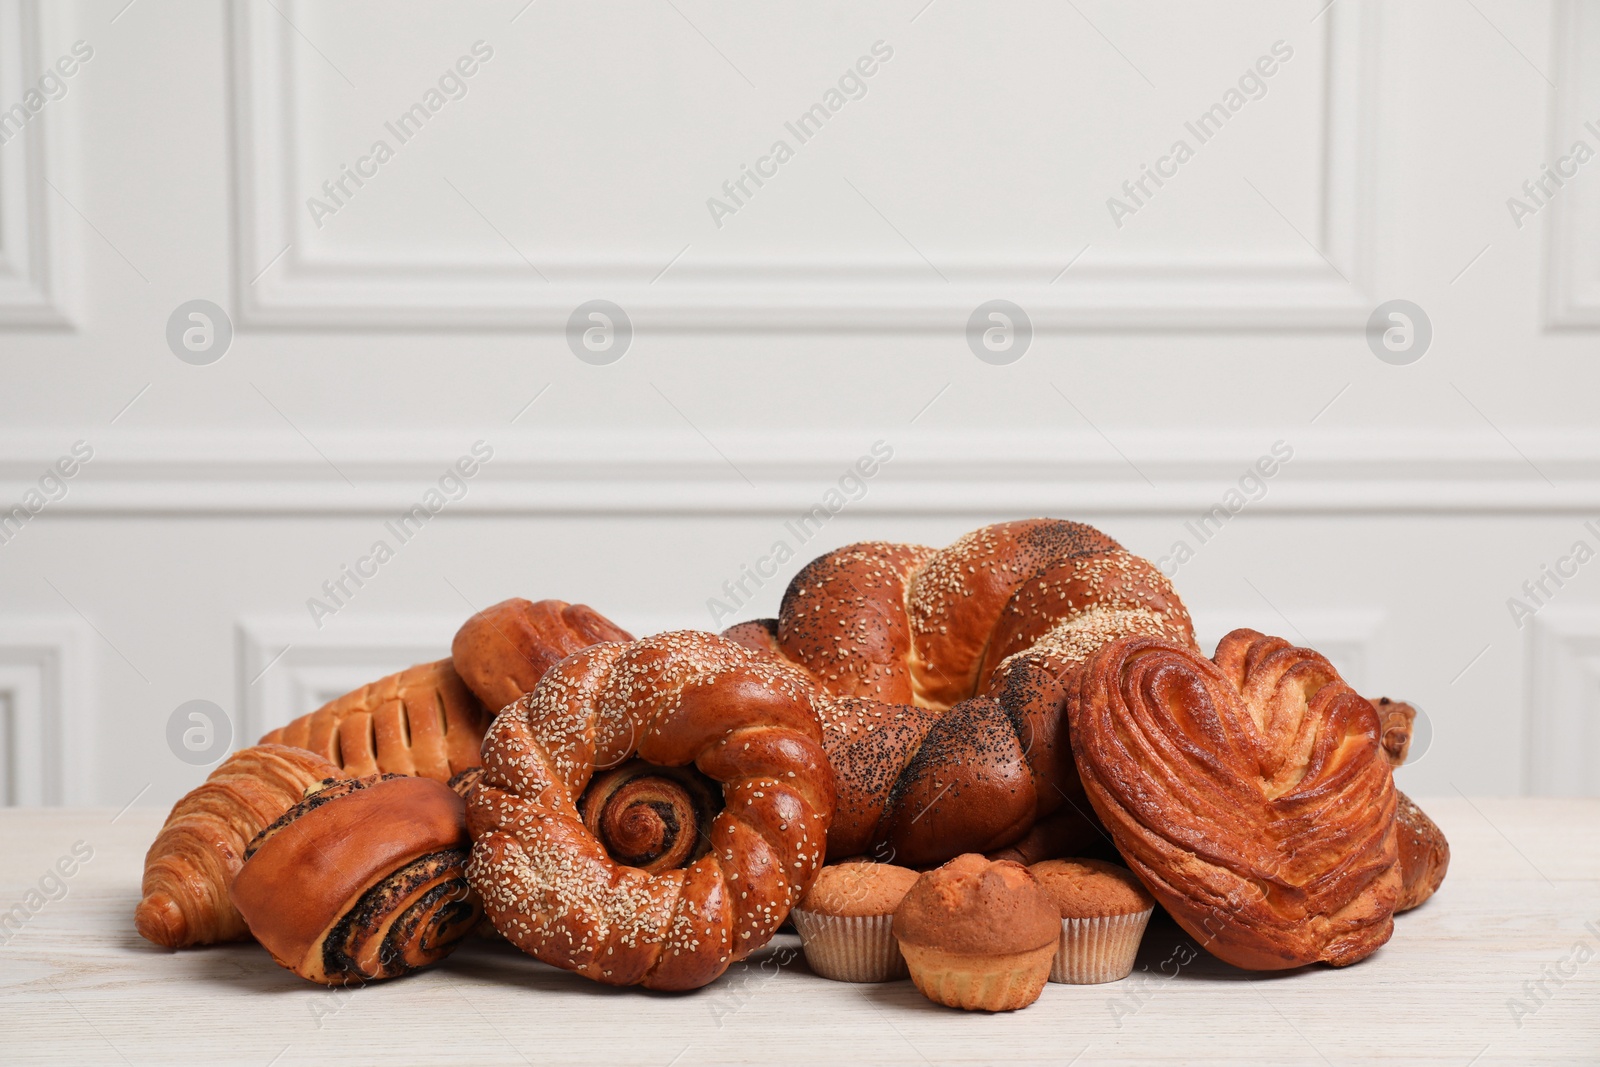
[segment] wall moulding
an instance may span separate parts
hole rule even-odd
[[[1328,60],[1314,122],[1321,140],[1314,242],[1267,259],[1176,246],[1121,261],[1091,255],[1062,276],[1076,246],[1050,262],[961,261],[940,263],[941,280],[919,262],[755,262],[706,268],[687,261],[662,277],[662,262],[638,260],[629,249],[596,249],[594,261],[544,264],[542,282],[514,257],[467,261],[423,248],[406,264],[374,261],[358,252],[314,259],[303,247],[304,193],[293,174],[293,161],[310,157],[293,110],[308,89],[294,78],[294,31],[272,6],[237,0],[231,6],[234,97],[236,311],[241,324],[253,327],[560,331],[573,308],[600,293],[626,307],[637,328],[664,331],[960,331],[973,308],[999,293],[1027,308],[1035,329],[1047,331],[1184,329],[1359,329],[1372,305],[1365,289],[1372,247],[1379,9],[1371,0],[1350,0],[1332,7],[1313,27]]]

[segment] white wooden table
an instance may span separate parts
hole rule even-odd
[[[530,960],[503,944],[474,941],[434,971],[349,992],[318,989],[280,969],[253,943],[170,954],[144,943],[131,927],[143,853],[164,816],[159,811],[35,810],[0,810],[0,909],[29,901],[28,893],[81,840],[94,854],[37,910],[0,950],[0,1064],[40,1063],[355,1064],[525,1064],[886,1063],[1257,1063],[1327,1065],[1378,1062],[1600,1064],[1600,801],[1452,799],[1423,802],[1453,842],[1453,869],[1436,899],[1399,920],[1393,940],[1373,958],[1346,970],[1317,968],[1279,976],[1250,975],[1201,956],[1180,968],[1182,933],[1169,923],[1152,923],[1134,979],[1101,987],[1048,986],[1037,1004],[1019,1013],[986,1017],[935,1007],[906,982],[852,987],[809,974],[788,935],[710,987],[684,996],[605,988]]]

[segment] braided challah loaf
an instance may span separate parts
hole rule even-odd
[[[603,983],[679,991],[703,986],[769,939],[819,871],[834,800],[833,778],[812,704],[813,688],[804,673],[711,634],[678,631],[627,644],[603,644],[566,659],[546,673],[535,690],[499,714],[484,743],[484,775],[467,797],[468,826],[475,843],[468,875],[496,929],[526,953]],[[659,767],[693,768],[721,785],[722,808],[710,822],[704,855],[695,842],[677,857],[688,866],[648,870],[618,862],[590,830],[578,805],[597,770],[624,766],[635,756]]]
[[[908,865],[934,865],[961,853],[993,851],[1017,841],[1037,822],[1069,804],[1087,812],[1067,746],[1062,713],[1067,684],[1076,668],[1106,642],[1128,634],[1157,635],[1194,647],[1190,617],[1169,583],[1155,567],[1090,526],[1062,520],[1038,519],[997,524],[969,533],[945,549],[878,542],[852,544],[814,560],[791,581],[777,618],[730,627],[725,636],[765,655],[806,667],[829,698],[817,700],[826,748],[837,774],[839,799],[828,848],[829,859],[869,852]]]

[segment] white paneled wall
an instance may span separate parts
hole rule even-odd
[[[1137,215],[1142,197],[1119,190],[1124,176],[1074,166],[1076,146],[1039,129],[1054,93],[1073,92],[1096,111],[1092,128],[1155,162],[1174,138],[1187,137],[1197,158],[1233,132],[1220,122],[1149,128],[1150,102],[1091,59],[1104,45],[1050,4],[953,12],[922,49],[915,28],[883,7],[776,8],[734,31],[752,44],[795,48],[830,66],[769,95],[777,114],[727,100],[745,74],[732,56],[684,48],[693,29],[668,5],[634,4],[538,13],[566,41],[518,58],[497,20],[417,15],[438,30],[435,67],[476,71],[419,123],[396,123],[434,84],[409,58],[393,65],[392,92],[356,95],[271,4],[236,6],[234,64],[238,142],[239,313],[253,323],[328,327],[502,325],[557,327],[601,286],[644,324],[693,332],[747,327],[898,329],[920,332],[961,323],[975,305],[1002,290],[1023,303],[1038,326],[1348,325],[1363,318],[1374,233],[1369,202],[1380,33],[1373,4],[1349,2],[1316,21],[1277,25],[1266,2],[1180,18],[1195,44],[1229,50],[1260,87],[1255,108],[1295,120],[1293,153],[1274,152],[1258,178],[1312,219],[1325,255],[1285,230],[1252,225],[1250,234],[1172,216],[1081,259],[1050,230],[1077,219],[1061,202],[1096,208],[1112,192]],[[957,149],[966,123],[996,142],[938,156],[945,189],[979,188],[1055,225],[1034,233],[1017,218],[944,217],[939,191],[925,189],[928,145],[884,153],[880,139],[917,132]],[[928,256],[876,239],[880,197],[940,225]],[[391,177],[386,170],[425,137],[471,146],[478,163]],[[358,39],[380,8],[356,4],[296,11],[324,39]],[[952,90],[938,58],[984,24],[1012,57],[1004,68],[980,46],[966,63],[945,54],[949,72],[997,78],[997,84]],[[510,119],[585,138],[557,159],[537,140],[503,136]],[[1052,192],[996,164],[995,150],[1020,153],[1067,188]],[[1259,215],[1261,193],[1237,182],[1218,183],[1226,215]],[[535,217],[541,236],[531,254],[496,230],[495,218],[520,229]],[[730,108],[768,121],[714,132],[706,119]],[[840,105],[824,121],[799,118],[831,91]],[[591,101],[558,117],[539,112],[557,97]],[[665,153],[643,182],[638,154]],[[739,231],[772,198],[788,205]],[[588,209],[548,214],[537,206],[558,200]],[[1215,94],[1231,89],[1239,72],[1224,67]],[[493,180],[494,170],[519,174],[523,188]],[[1241,109],[1238,122],[1272,121]]]
[[[42,22],[38,3],[10,0],[0,4],[0,92],[8,112],[0,120],[4,151],[0,155],[0,326],[60,326],[67,321],[68,250],[60,235],[60,210],[47,202],[49,173],[65,164],[59,138],[47,138],[43,115],[56,101],[42,94],[34,98],[39,104],[36,115],[26,94],[39,91],[40,79],[57,57],[43,54],[50,36]],[[30,110],[19,115],[14,108],[24,103]],[[58,77],[57,83],[69,92],[69,83]]]
[[[1044,513],[1093,521],[1173,574],[1207,642],[1244,624],[1323,649],[1362,690],[1422,706],[1432,739],[1400,781],[1415,793],[1595,793],[1600,750],[1600,514],[1600,166],[1576,145],[1600,152],[1600,13],[1583,0],[1227,1],[1207,5],[933,1],[735,5],[707,0],[425,4],[0,0],[0,511],[0,570],[0,797],[7,803],[167,804],[204,774],[167,749],[167,717],[192,698],[223,706],[238,744],[384,672],[442,654],[470,612],[509,595],[585,600],[640,633],[771,614],[789,577],[818,552],[866,537],[942,543],[981,523]],[[1363,332],[1370,312],[1392,298],[1415,302],[1430,320],[1431,347],[1405,366],[1379,360]],[[174,309],[198,298],[224,307],[235,331],[226,353],[204,366],[177,358],[166,339]],[[1023,307],[1034,332],[1020,359],[998,366],[968,348],[968,317],[993,298]],[[596,298],[624,308],[633,332],[622,357],[598,366],[568,346],[569,317]],[[381,540],[393,555],[335,599],[326,591]],[[423,526],[398,537],[394,522],[433,489],[445,503]],[[470,479],[447,473],[476,450]],[[849,473],[877,449],[871,478]]]
[[[1600,777],[1595,758],[1600,751],[1600,609],[1592,607],[1554,606],[1533,620],[1527,652],[1530,683],[1528,691],[1530,745],[1526,763],[1528,784],[1535,792],[1559,795],[1593,795],[1600,791]]]
[[[0,738],[0,794],[7,804],[41,805],[84,800],[90,796],[98,733],[87,693],[93,681],[94,661],[87,656],[86,627],[74,619],[44,616],[0,619]]]

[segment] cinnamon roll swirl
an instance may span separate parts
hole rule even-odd
[[[633,760],[595,777],[577,805],[584,824],[615,861],[651,874],[688,866],[710,850],[710,826],[722,807],[720,787],[691,767],[674,768],[658,767],[641,760]]]

